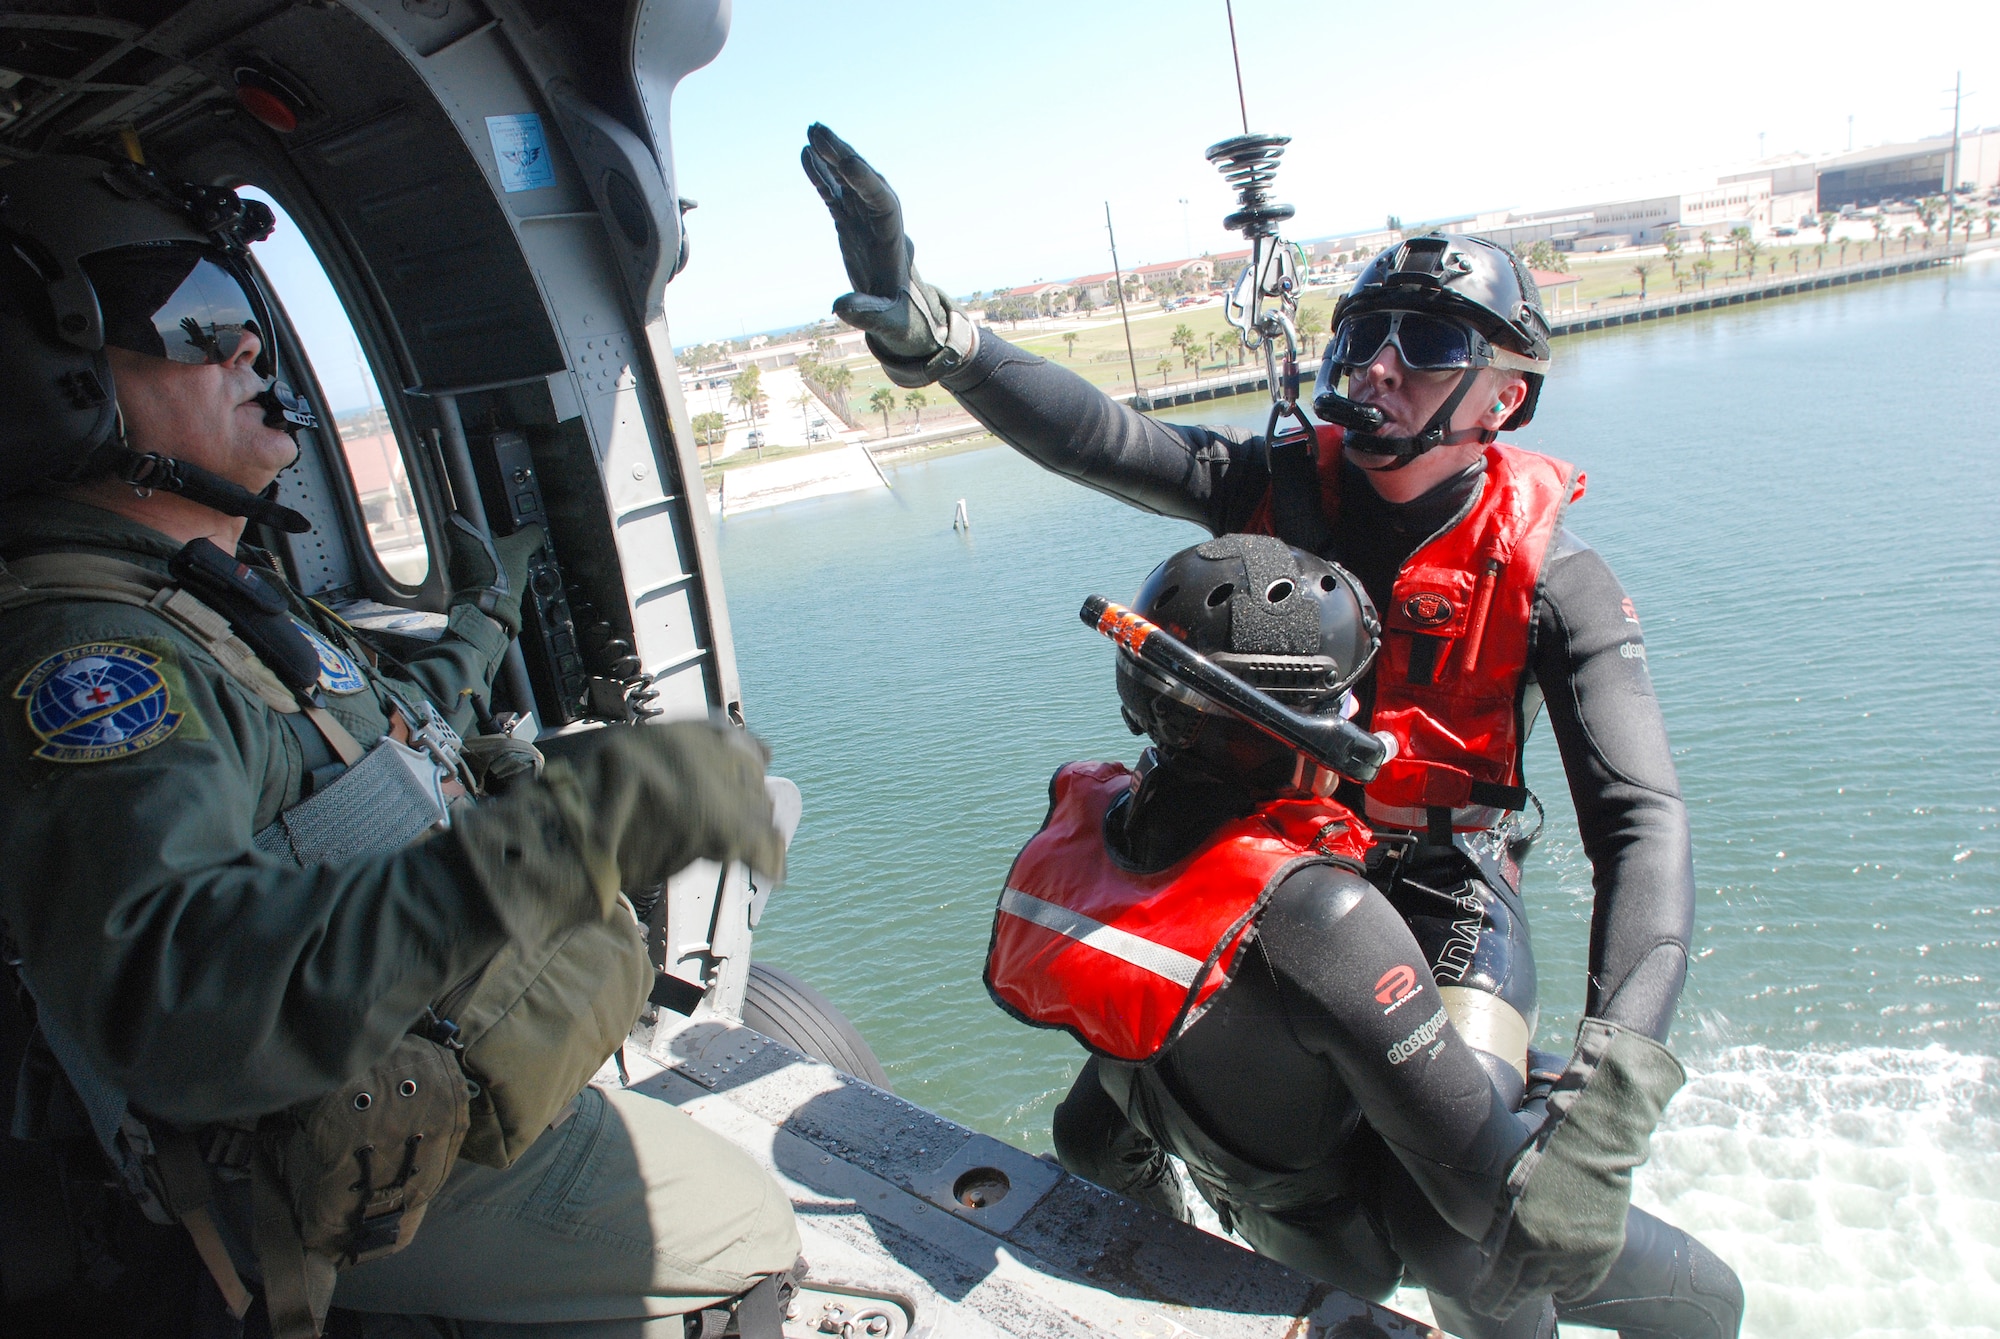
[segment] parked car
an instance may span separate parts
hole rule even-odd
[[[747,434],[746,445],[751,448],[761,448],[765,442],[765,433],[760,429],[753,429]]]

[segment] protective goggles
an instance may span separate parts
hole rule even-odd
[[[130,246],[86,257],[81,263],[96,290],[108,345],[189,365],[221,364],[235,356],[246,337],[256,337],[260,350],[253,367],[266,378],[276,375],[268,315],[254,284],[231,257],[198,244],[174,242]]]
[[[1400,310],[1376,310],[1349,316],[1339,321],[1328,358],[1338,366],[1361,367],[1376,359],[1384,345],[1394,345],[1404,366],[1415,371],[1452,370],[1491,367],[1528,372],[1544,371],[1545,363],[1496,346],[1465,322],[1424,312]]]

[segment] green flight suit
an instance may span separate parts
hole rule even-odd
[[[433,999],[492,955],[506,940],[507,912],[473,875],[456,841],[440,837],[337,865],[300,869],[258,852],[251,836],[302,797],[309,760],[300,733],[175,624],[153,611],[98,599],[33,602],[0,615],[0,906],[45,1011],[57,1015],[92,1063],[142,1111],[185,1126],[261,1115],[326,1093],[384,1056]],[[578,1113],[504,1172],[460,1164],[408,1252],[343,1275],[335,1304],[493,1320],[582,1321],[678,1314],[739,1291],[793,1263],[798,1241],[785,1195],[747,1156],[669,1107],[621,1093],[610,1103],[587,1091]],[[437,704],[462,734],[473,730],[467,687],[485,694],[509,642],[505,630],[469,605],[457,605],[443,637],[392,680],[346,643],[359,674],[326,698],[329,711],[365,746],[387,732],[390,687]],[[179,545],[164,535],[87,504],[36,495],[0,502],[0,560],[61,551],[101,554],[163,573]],[[156,696],[93,725],[83,681],[65,674],[82,655],[115,671],[111,705],[151,686]],[[420,1297],[394,1285],[420,1255],[450,1283],[440,1297],[436,1272]],[[625,1175],[596,1188],[573,1165],[584,1156]],[[340,630],[296,600],[294,608],[339,647]],[[556,1232],[546,1222],[551,1179],[563,1181]],[[610,1252],[605,1240],[652,1245]]]

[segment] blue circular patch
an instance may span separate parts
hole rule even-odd
[[[356,661],[330,639],[302,621],[294,619],[295,623],[316,651],[320,666],[319,685],[325,692],[335,695],[349,695],[360,692],[367,687],[367,679]]]
[[[158,669],[162,657],[122,643],[90,643],[67,649],[42,661],[19,683],[12,696],[25,700],[28,725],[43,742],[32,756],[52,762],[93,762],[134,754],[165,741],[181,723],[185,713],[172,711],[166,684]]]

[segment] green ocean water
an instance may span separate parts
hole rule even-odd
[[[1582,464],[1590,480],[1570,526],[1606,556],[1638,608],[1694,826],[1699,896],[1694,958],[1673,1043],[1692,1071],[1640,1177],[1638,1200],[1698,1234],[1737,1265],[1751,1294],[1751,1335],[2000,1334],[2000,736],[2000,263],[1560,341],[1540,415],[1517,442]],[[1082,1053],[1066,1038],[1017,1025],[989,1002],[978,980],[994,901],[1011,857],[1041,821],[1050,772],[1068,759],[1137,756],[1112,692],[1111,647],[1075,616],[1086,594],[1127,598],[1155,561],[1200,537],[1192,526],[1142,514],[995,448],[894,469],[891,488],[732,517],[718,526],[748,717],[806,797],[790,873],[759,930],[758,956],[806,975],[856,1020],[905,1097],[1039,1152]],[[1531,742],[1527,777],[1550,813],[1526,879],[1543,995],[1541,1046],[1566,1051],[1582,999],[1591,891],[1558,758],[1545,728]],[[1262,424],[1264,405],[1250,397],[1202,407],[1210,421]],[[960,498],[974,521],[969,535],[950,528]]]

